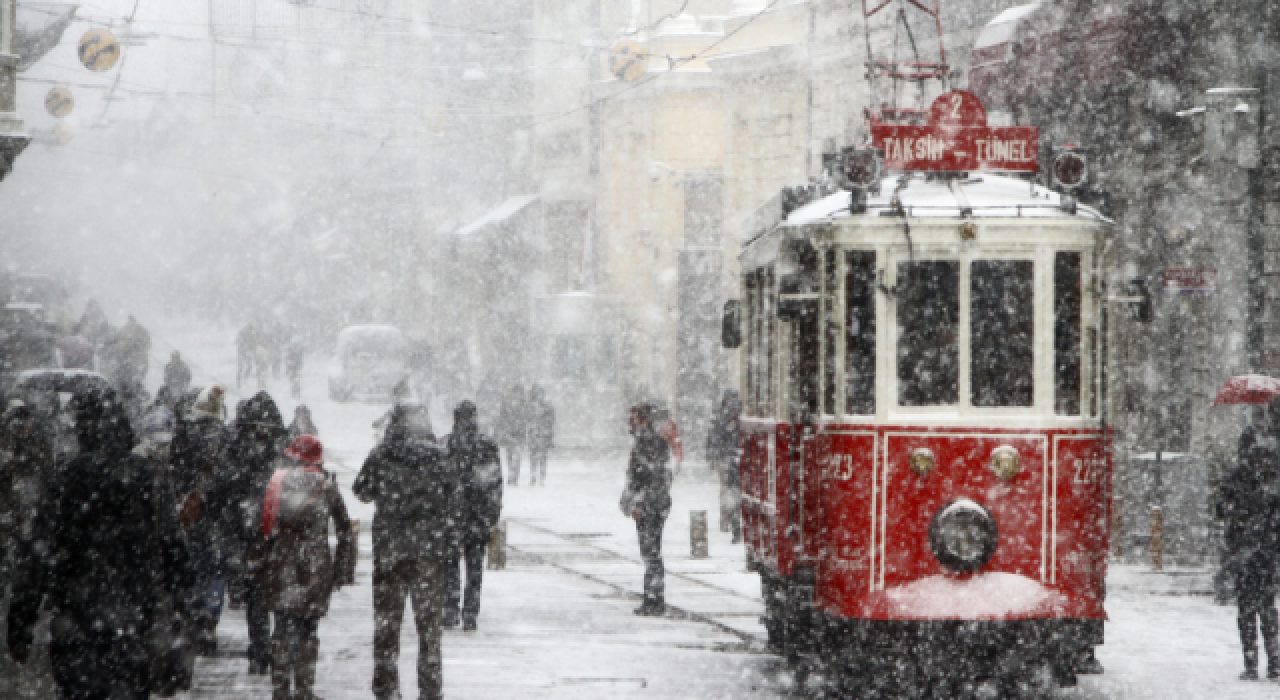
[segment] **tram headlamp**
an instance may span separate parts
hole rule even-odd
[[[1020,456],[1015,448],[1005,445],[996,448],[991,454],[990,465],[994,474],[1002,480],[1009,480],[1013,478],[1020,472],[1021,466]]]
[[[960,498],[949,502],[936,513],[929,527],[929,542],[934,555],[942,564],[955,571],[967,572],[976,571],[986,564],[994,554],[998,543],[998,531],[994,518],[984,506],[968,498]]]
[[[920,447],[912,451],[909,460],[910,469],[922,478],[927,476],[934,468],[936,464],[936,459],[934,453],[927,448]]]

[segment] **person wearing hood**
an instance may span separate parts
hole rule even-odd
[[[167,388],[171,396],[181,396],[189,389],[192,378],[191,370],[181,357],[179,351],[173,351],[170,361],[164,368],[163,380],[163,386]]]
[[[710,466],[719,475],[720,487],[720,531],[731,532],[734,544],[741,542],[741,499],[739,465],[739,448],[741,403],[735,390],[725,390],[721,406],[714,419],[707,438],[707,453]]]
[[[662,533],[672,505],[671,494],[672,473],[668,466],[670,447],[666,439],[658,432],[656,407],[646,402],[632,408],[630,415],[630,428],[635,440],[626,475],[626,487],[620,500],[620,507],[623,513],[635,520],[641,556],[645,563],[643,604],[633,612],[642,616],[662,616],[665,611],[664,588],[664,566],[661,556]]]
[[[497,445],[479,432],[476,407],[471,401],[462,401],[454,411],[454,430],[446,439],[448,457],[459,477],[458,517],[459,533],[458,542],[451,552],[448,564],[448,597],[444,612],[444,626],[457,626],[460,606],[463,630],[476,630],[480,605],[485,553],[492,531],[501,514],[503,491],[502,471]],[[464,560],[466,568],[465,600],[462,595],[460,565]]]
[[[524,389],[518,385],[513,385],[508,391],[501,404],[495,428],[495,438],[506,454],[508,484],[512,486],[518,485],[522,454],[528,445],[528,415],[527,396]]]
[[[244,600],[250,640],[248,655],[250,675],[266,675],[271,663],[270,619],[261,588],[252,577],[244,577],[244,555],[255,538],[253,521],[286,444],[287,432],[277,406],[268,393],[260,390],[238,410],[227,455],[227,468],[219,490],[224,500],[219,526],[223,550],[228,553],[229,575],[234,600]]]
[[[1280,429],[1280,401],[1273,401],[1266,409],[1257,409],[1252,424],[1245,429],[1239,439],[1237,466],[1222,479],[1215,503],[1216,516],[1224,523],[1225,564],[1234,577],[1238,611],[1237,619],[1244,660],[1243,680],[1256,680],[1258,676],[1258,634],[1261,630],[1267,661],[1267,678],[1280,679],[1280,622],[1275,605],[1277,589],[1277,566],[1280,556],[1280,487],[1278,470],[1280,455],[1277,433]]]
[[[314,423],[310,409],[305,404],[299,404],[295,409],[293,420],[288,427],[288,437],[291,442],[299,436],[305,434],[307,435],[318,436],[318,430]]]
[[[133,454],[134,436],[121,402],[113,390],[93,390],[72,398],[81,453],[54,480],[30,547],[21,559],[8,619],[7,637],[12,658],[26,664],[34,639],[34,629],[46,597],[52,612],[50,654],[54,679],[67,699],[122,698],[145,700],[151,692],[151,635],[154,613],[164,593],[186,586],[187,555],[172,515],[172,504],[159,502],[150,486],[152,473],[146,458]]]
[[[445,452],[436,444],[424,406],[406,401],[394,407],[384,439],[367,457],[351,490],[360,501],[376,505],[373,527],[374,564],[373,597],[375,620],[373,694],[377,700],[400,698],[397,659],[406,598],[410,598],[419,638],[418,683],[421,698],[432,700],[442,698],[441,615],[447,588],[447,565],[456,542],[458,477]]]
[[[197,647],[201,654],[209,655],[216,651],[216,628],[220,618],[226,583],[225,559],[218,527],[226,500],[221,488],[226,471],[227,433],[225,423],[224,391],[219,385],[199,390],[194,398],[185,397],[179,401],[175,434],[169,451],[180,514],[197,575],[194,596],[189,608],[198,628]]]
[[[332,591],[353,582],[345,578],[356,555],[356,541],[342,496],[323,469],[323,444],[312,435],[296,437],[283,455],[294,463],[274,470],[266,490],[249,553],[248,571],[263,595],[265,606],[274,615],[275,631],[271,640],[271,672],[274,700],[316,700],[314,689],[319,642],[317,634],[319,619],[327,613]],[[336,551],[329,550],[329,529],[331,520],[338,539]]]

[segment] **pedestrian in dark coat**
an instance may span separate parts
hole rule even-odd
[[[174,351],[169,362],[164,369],[164,385],[168,390],[170,396],[178,397],[186,393],[190,386],[192,377],[190,369],[182,359],[178,351]]]
[[[26,403],[16,399],[0,418],[0,596],[2,598],[9,582],[11,566],[22,543],[30,543],[38,511],[43,501],[47,486],[54,473],[53,439],[44,423]]]
[[[150,640],[154,611],[163,595],[188,583],[182,579],[189,566],[169,503],[156,503],[147,459],[130,453],[135,439],[118,398],[112,390],[95,390],[72,398],[81,453],[55,479],[37,524],[36,543],[23,558],[9,614],[8,641],[11,656],[22,664],[27,660],[42,602],[47,597],[53,614],[50,652],[54,678],[67,700],[133,698],[145,700],[150,694],[151,653]]]
[[[384,439],[367,458],[351,490],[361,502],[377,504],[373,527],[374,561],[373,595],[375,616],[373,693],[378,700],[399,697],[397,658],[406,597],[410,597],[419,638],[418,683],[422,699],[442,698],[441,615],[447,589],[447,563],[457,540],[458,477],[445,452],[435,441],[425,407],[404,401],[394,408]]]
[[[1258,659],[1257,638],[1260,626],[1268,661],[1267,678],[1280,678],[1280,623],[1275,605],[1277,586],[1276,571],[1280,538],[1280,496],[1277,492],[1277,461],[1280,457],[1276,437],[1280,402],[1270,406],[1271,423],[1260,419],[1245,429],[1238,441],[1238,464],[1221,482],[1215,508],[1225,526],[1226,564],[1234,575],[1238,610],[1238,623],[1245,664],[1241,679],[1258,679]]]
[[[254,523],[270,479],[285,448],[288,437],[281,415],[273,399],[263,390],[252,397],[238,410],[226,461],[227,467],[220,479],[219,492],[224,500],[219,518],[220,548],[224,552],[233,600],[240,599],[245,603],[250,642],[248,653],[250,675],[266,674],[271,663],[270,618],[263,592],[253,577],[244,576],[244,558],[249,547],[256,539]]]
[[[670,449],[667,441],[658,433],[655,423],[657,411],[652,404],[639,404],[631,410],[630,425],[635,441],[628,466],[626,488],[620,500],[621,511],[636,522],[640,551],[645,564],[643,604],[635,610],[636,615],[657,616],[665,613],[664,585],[664,567],[661,555],[662,532],[672,504],[670,493],[672,474],[669,467]]]
[[[514,486],[518,484],[522,455],[527,445],[527,399],[523,388],[515,384],[508,391],[500,407],[495,430],[496,441],[506,454],[508,484]]]
[[[455,408],[453,433],[446,438],[449,459],[458,474],[460,489],[458,523],[460,528],[457,546],[452,550],[448,566],[448,597],[444,613],[444,626],[457,626],[460,606],[463,630],[476,630],[479,613],[485,554],[492,530],[500,518],[503,493],[502,473],[497,445],[479,432],[475,403],[464,401]],[[462,595],[460,565],[464,560],[466,568],[465,600]]]
[[[215,385],[200,390],[194,398],[185,397],[178,402],[178,421],[170,451],[180,516],[197,575],[196,594],[189,606],[198,630],[196,647],[201,654],[210,655],[216,650],[216,628],[220,619],[228,572],[221,525],[232,499],[227,492],[227,448],[229,440],[225,424],[224,392],[220,386]]]
[[[555,410],[546,399],[545,392],[540,386],[534,386],[531,390],[527,410],[529,452],[532,476],[532,484],[546,484],[547,459],[554,442]]]
[[[319,643],[317,631],[320,618],[327,614],[331,593],[342,585],[352,583],[346,576],[356,555],[356,543],[342,496],[322,468],[323,445],[314,436],[304,435],[294,440],[284,454],[297,465],[275,469],[267,488],[248,560],[250,573],[275,619],[275,632],[271,641],[271,671],[274,700],[317,700],[313,692]],[[329,521],[337,534],[337,551],[329,550]]]
[[[720,531],[732,533],[734,543],[741,542],[741,525],[740,504],[741,496],[738,454],[740,429],[739,424],[741,403],[735,390],[725,390],[721,405],[714,418],[707,439],[707,453],[710,466],[718,474],[720,483]]]

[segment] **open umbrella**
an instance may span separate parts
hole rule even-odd
[[[1215,399],[1213,405],[1265,404],[1280,396],[1280,379],[1262,375],[1251,374],[1232,377],[1225,382]]]

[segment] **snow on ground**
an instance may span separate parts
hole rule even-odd
[[[669,602],[677,609],[665,619],[638,618],[630,612],[638,603],[642,572],[633,523],[616,508],[625,465],[622,457],[558,452],[550,462],[546,487],[529,487],[526,466],[520,486],[507,489],[504,516],[509,522],[509,562],[506,571],[487,571],[479,632],[447,631],[444,644],[445,692],[449,698],[770,698],[791,696],[791,677],[780,659],[758,652],[765,634],[758,620],[763,608],[758,577],[745,571],[744,551],[718,529],[717,485],[703,466],[687,464],[675,483],[673,512],[664,534]],[[1271,698],[1280,696],[1280,684],[1236,681],[1241,666],[1233,608],[1214,605],[1204,588],[1204,575],[1153,574],[1139,567],[1113,566],[1109,578],[1107,643],[1097,651],[1107,673],[1081,679],[1080,687],[1056,692],[1055,698],[1091,700],[1119,698]],[[340,590],[321,626],[321,660],[317,691],[328,700],[368,697],[372,670],[371,541],[364,525],[356,586]],[[387,409],[379,404],[334,404],[326,398],[324,355],[312,355],[305,366],[302,401],[310,406],[353,518],[370,524],[373,509],[351,498],[349,487],[374,439],[370,423]],[[232,391],[232,401],[252,395],[257,385],[234,389],[234,331],[205,323],[149,322],[153,338],[152,387],[175,344],[192,367],[196,385],[218,380]],[[269,698],[267,678],[246,676],[246,634],[242,610],[227,610],[220,628],[220,654],[198,662],[196,687],[186,698]],[[22,672],[0,654],[0,698],[50,698],[46,675]],[[401,677],[405,697],[415,697],[416,632],[407,617],[402,640]],[[711,558],[690,557],[689,512],[708,510]],[[270,380],[268,387],[288,419],[294,407],[284,380]],[[448,432],[445,407],[436,405],[431,413],[438,433]]]

